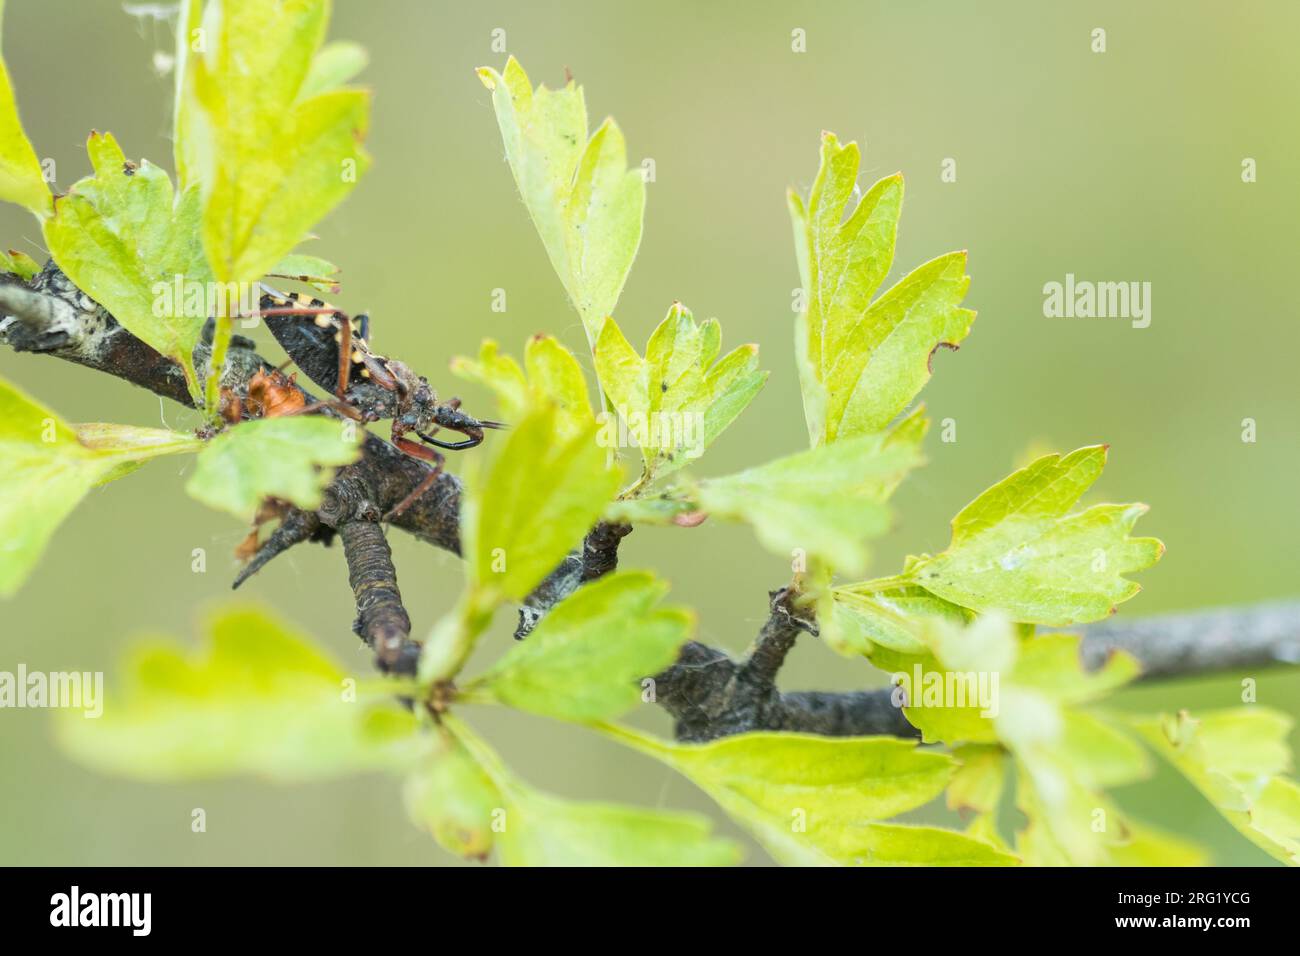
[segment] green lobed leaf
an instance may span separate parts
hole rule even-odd
[[[1013,863],[1015,859],[978,840],[945,830],[878,824],[878,820],[921,806],[942,792],[954,769],[954,761],[944,754],[917,749],[914,741],[883,737],[836,738],[784,733],[746,733],[699,745],[665,743],[618,726],[605,728],[613,737],[672,766],[707,792],[731,817],[751,832],[779,862],[794,865],[905,863],[942,865],[963,861],[969,864]]]
[[[402,770],[413,766],[428,744],[416,734],[416,718],[392,699],[389,687],[361,688],[306,638],[269,613],[252,608],[231,608],[210,620],[202,648],[190,652],[170,641],[155,641],[138,646],[124,663],[122,683],[110,690],[100,719],[86,719],[77,711],[61,711],[56,733],[61,747],[82,763],[105,772],[147,780],[174,781],[245,773],[290,782],[371,770]]]
[[[606,465],[606,453],[596,444],[594,422],[564,441],[558,438],[557,413],[553,406],[543,406],[514,424],[492,465],[467,495],[461,514],[470,579],[475,587],[520,601],[582,539],[615,492],[620,476]]]
[[[250,518],[265,498],[277,498],[311,511],[319,507],[323,490],[333,476],[333,466],[346,465],[360,458],[361,431],[332,418],[310,415],[260,419],[243,422],[214,437],[198,456],[195,469],[185,488],[188,494],[207,505],[245,519]]]
[[[0,378],[0,468],[6,479],[5,493],[0,496],[0,597],[13,594],[32,570],[58,526],[92,488],[122,475],[152,457],[195,450],[201,443],[191,437],[164,430],[105,425],[85,425],[76,429],[9,383]]]
[[[1300,865],[1300,785],[1282,774],[1292,769],[1292,757],[1286,742],[1293,725],[1288,715],[1264,707],[1252,706],[1204,713],[1196,718],[1184,712],[1171,716],[1137,718],[1132,721],[1145,740],[1185,776],[1235,828],[1271,856],[1290,865]]]
[[[531,337],[525,346],[525,367],[521,368],[514,358],[500,353],[496,341],[484,340],[477,361],[460,356],[451,363],[453,373],[466,380],[486,386],[496,394],[502,416],[508,421],[521,421],[532,409],[549,402],[555,405],[557,435],[564,441],[588,430],[595,420],[589,400],[586,381],[581,367],[573,354],[554,337],[539,335]]]
[[[1129,537],[1134,523],[1148,509],[1142,504],[1101,504],[1073,514],[1066,514],[1098,476],[1105,462],[1106,446],[1091,446],[1063,456],[1046,455],[985,491],[953,519],[953,540],[946,552],[915,561],[905,576],[948,601],[982,612],[1000,609],[1018,621],[1057,626],[1100,620],[1138,593],[1141,587],[1123,576],[1152,566],[1164,551],[1158,539]]]
[[[768,373],[758,370],[758,346],[743,344],[716,362],[722,338],[716,318],[698,325],[688,309],[676,302],[649,340],[644,358],[637,355],[612,317],[605,320],[594,348],[595,366],[604,391],[628,431],[640,447],[645,464],[644,483],[667,474],[699,457],[747,406],[764,384]],[[613,429],[619,422],[609,419],[606,428]]]
[[[581,317],[590,343],[594,343],[605,318],[613,312],[640,243],[645,200],[645,182],[638,171],[628,169],[624,137],[612,119],[607,119],[588,140],[586,107],[582,89],[571,82],[558,91],[542,85],[534,89],[521,65],[511,56],[502,73],[483,67],[477,73],[491,93],[508,160],[525,205],[539,233],[554,268]]]
[[[955,348],[968,333],[976,313],[959,307],[969,285],[965,252],[949,253],[919,267],[872,302],[892,263],[903,190],[901,174],[887,177],[871,187],[847,216],[848,205],[856,189],[860,158],[857,143],[841,144],[833,133],[822,133],[821,165],[806,204],[793,190],[788,196],[806,305],[796,324],[796,353],[810,437],[814,445],[882,430],[909,405],[930,377],[931,354],[943,343]]]
[[[1017,801],[1029,824],[1018,836],[1017,852],[1031,865],[1099,865],[1115,861],[1116,848],[1130,845],[1134,826],[1104,794],[1105,788],[1127,784],[1150,775],[1149,760],[1135,740],[1110,722],[1077,707],[1101,697],[1134,678],[1139,670],[1134,658],[1117,652],[1098,671],[1084,671],[1077,636],[1053,633],[1024,638],[1000,615],[990,614],[962,629],[937,617],[927,621],[921,630],[933,656],[904,675],[903,685],[909,702],[904,714],[928,742],[999,744],[1012,754],[1018,771]],[[991,829],[994,800],[990,798],[992,768],[960,772],[948,799],[953,806],[969,806],[988,818],[976,833]],[[989,759],[990,749],[961,747],[957,755],[973,764],[972,755]]]
[[[49,186],[45,181],[40,162],[22,126],[5,61],[0,56],[0,199],[22,205],[40,218],[48,217],[52,208],[52,198]],[[4,3],[0,0],[0,23],[3,19]]]
[[[92,133],[87,144],[95,175],[80,180],[54,202],[54,214],[44,222],[44,236],[57,265],[84,291],[105,308],[130,332],[183,367],[193,394],[197,394],[197,379],[192,364],[192,354],[207,316],[206,291],[212,278],[199,238],[200,196],[194,188],[176,196],[166,173],[146,160],[129,164],[112,134]],[[190,289],[204,289],[203,308],[189,308]]]
[[[700,482],[697,491],[698,506],[707,513],[752,524],[761,543],[776,553],[786,555],[796,552],[823,559],[840,572],[851,573],[862,571],[867,559],[865,541],[888,531],[891,515],[885,503],[888,485],[920,462],[915,449],[905,444],[888,445],[879,435],[870,435],[804,451],[730,476]]]
[[[179,110],[180,126],[186,130],[186,166],[203,189],[202,238],[214,275],[222,282],[253,282],[269,271],[303,239],[308,230],[347,195],[370,163],[362,144],[368,127],[369,95],[361,90],[335,89],[314,93],[305,85],[335,80],[340,74],[335,65],[317,59],[329,17],[328,0],[225,0],[206,5],[202,25],[208,39],[202,52],[191,51]]]
[[[641,681],[656,675],[675,660],[680,646],[689,638],[694,616],[680,608],[657,608],[669,588],[648,572],[622,571],[587,584],[548,613],[526,641],[516,644],[484,674],[464,687],[465,694],[490,699],[524,710],[573,721],[591,721],[615,718],[641,701]]]

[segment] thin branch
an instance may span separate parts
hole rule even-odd
[[[409,639],[411,622],[403,605],[389,546],[377,521],[350,517],[337,525],[349,569],[349,583],[353,589],[358,615],[352,628],[375,652],[380,669],[386,672],[415,675],[421,646]]]
[[[1082,648],[1083,661],[1091,669],[1096,668],[1115,650],[1129,651],[1143,664],[1143,678],[1167,678],[1214,671],[1237,671],[1300,662],[1300,600],[1239,607],[1212,608],[1193,612],[1128,619],[1111,619],[1088,626]]]
[[[695,643],[685,646],[678,662],[656,679],[657,701],[675,717],[677,738],[695,742],[753,730],[781,730],[835,736],[873,735],[918,736],[897,705],[893,688],[842,693],[818,692],[781,693],[775,686],[775,668],[808,622],[791,623],[787,609],[775,600],[784,592],[774,592],[773,609],[746,661],[737,662],[724,653]],[[1142,667],[1141,681],[1247,670],[1300,662],[1300,601],[1101,622],[1071,630],[1084,635],[1079,650],[1084,667],[1094,671],[1119,649],[1133,655]]]
[[[569,554],[523,601],[519,609],[519,621],[514,634],[516,639],[524,639],[551,609],[575,591],[583,584],[601,577],[617,568],[619,543],[633,530],[629,524],[600,522],[587,534],[582,545]]]

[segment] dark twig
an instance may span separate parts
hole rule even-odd
[[[248,579],[259,571],[271,560],[296,545],[319,536],[322,525],[318,514],[291,507],[283,516],[280,524],[260,546],[254,555],[237,574],[232,583],[232,589],[237,589]]]
[[[1300,664],[1300,601],[1261,604],[1247,607],[1229,607],[1200,610],[1196,612],[1127,619],[1111,619],[1088,626],[1081,653],[1088,668],[1098,667],[1113,650],[1126,650],[1142,661],[1144,678],[1164,678],[1204,672],[1260,668],[1278,664]]]
[[[675,734],[680,740],[701,741],[751,730],[773,730],[792,729],[788,703],[776,686],[776,675],[800,632],[815,633],[815,625],[795,608],[791,591],[781,589],[769,595],[770,614],[744,661],[737,662],[724,653],[694,642],[685,646],[677,662],[656,678],[656,700],[676,718]],[[810,713],[805,715],[808,732],[827,732],[810,728],[817,722]]]
[[[584,584],[617,569],[619,542],[633,530],[628,524],[600,522],[588,533],[581,547],[574,550],[523,601],[519,609],[519,621],[514,635],[516,639],[523,639],[534,629],[548,611]]]
[[[737,662],[723,652],[694,643],[685,646],[677,663],[657,678],[657,702],[675,716],[678,739],[696,741],[754,730],[782,730],[834,736],[882,734],[909,737],[918,735],[896,706],[893,688],[843,693],[817,692],[781,693],[775,686],[776,670],[800,631],[810,629],[810,623],[790,618],[789,609],[776,599],[784,592],[775,592],[772,611],[746,661]],[[1142,681],[1218,672],[1247,670],[1300,662],[1300,602],[1281,602],[1245,608],[1225,608],[1125,620],[1109,620],[1071,630],[1084,633],[1079,653],[1086,669],[1097,669],[1118,649],[1132,654],[1143,667]]]
[[[374,650],[381,671],[414,675],[421,647],[408,639],[412,625],[403,604],[389,547],[379,523],[361,519],[349,519],[337,526],[349,568],[349,583],[353,589],[358,614],[352,629]]]

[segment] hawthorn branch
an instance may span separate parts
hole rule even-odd
[[[657,678],[657,700],[675,719],[680,740],[704,740],[752,730],[783,730],[834,736],[882,734],[915,737],[915,732],[891,701],[891,688],[843,693],[779,691],[775,681],[780,668],[800,633],[816,634],[815,623],[796,613],[787,590],[771,594],[769,616],[747,656],[738,662],[723,652],[693,641],[684,646],[678,661]],[[407,673],[419,650],[409,639],[410,620],[402,604],[387,542],[378,520],[423,480],[429,468],[374,435],[366,435],[360,461],[338,470],[317,513],[292,509],[236,579],[235,587],[287,549],[309,540],[327,544],[336,534],[342,539],[357,607],[356,631],[377,651],[381,667]],[[1086,666],[1097,667],[1117,648],[1133,654],[1144,667],[1143,680],[1300,663],[1300,601],[1148,618],[1113,620],[1085,627],[1081,653]],[[29,284],[0,274],[0,339],[17,350],[45,354],[101,371],[187,406],[192,405],[182,369],[129,333],[50,262]],[[524,602],[519,631],[525,635],[547,611],[583,584],[616,568],[619,544],[631,527],[601,523]],[[443,550],[460,554],[458,523],[461,484],[444,472],[429,490],[393,521],[393,526]],[[229,351],[221,385],[243,396],[254,373],[271,368],[248,339],[236,336]],[[201,342],[193,356],[199,369],[207,365],[211,347]]]
[[[519,609],[519,622],[514,634],[516,639],[524,639],[549,611],[583,584],[601,577],[617,568],[619,543],[633,530],[630,524],[599,522],[585,537],[582,545],[569,554],[524,600]]]
[[[809,622],[792,616],[785,591],[772,594],[772,610],[748,656],[739,662],[723,652],[692,642],[684,647],[678,661],[656,679],[657,701],[676,718],[675,735],[683,741],[703,741],[746,731],[779,730],[833,736],[884,735],[919,737],[896,704],[893,688],[842,693],[814,692],[783,693],[776,687],[776,670],[801,631],[815,633]],[[1300,600],[1122,620],[1113,619],[1070,630],[1083,635],[1079,653],[1086,669],[1095,671],[1119,650],[1133,655],[1142,667],[1141,681],[1258,669],[1300,663]]]

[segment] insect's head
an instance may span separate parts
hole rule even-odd
[[[398,414],[395,419],[396,424],[409,431],[416,431],[428,429],[434,421],[438,404],[436,395],[425,377],[418,375],[402,362],[389,359],[386,363],[386,368],[396,381],[399,398]]]

